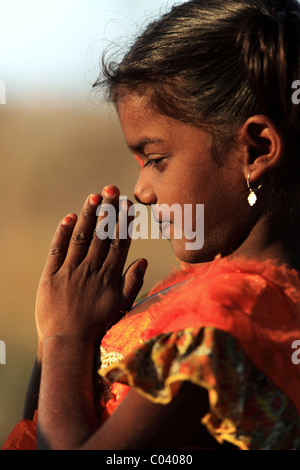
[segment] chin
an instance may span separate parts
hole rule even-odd
[[[185,263],[192,264],[212,262],[219,253],[218,251],[214,250],[208,250],[205,246],[198,250],[186,250],[186,242],[183,243],[182,240],[172,240],[171,243],[173,251],[177,259]]]

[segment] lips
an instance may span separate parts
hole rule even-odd
[[[169,224],[172,223],[172,222],[169,217],[163,217],[162,211],[159,205],[157,203],[156,205],[152,205],[151,207],[154,219],[157,222],[161,225],[165,224]]]
[[[155,219],[159,224],[160,230],[164,238],[170,239],[170,227],[172,223],[173,222],[168,219],[166,219],[159,217],[159,220]]]
[[[160,230],[164,238],[169,239],[171,239],[171,225],[175,227],[172,231],[172,239],[174,234],[176,236],[177,232],[176,228],[174,225],[174,220],[171,220],[170,212],[166,206],[164,205],[161,206],[158,204],[151,206],[152,211],[154,219],[159,225]]]
[[[164,237],[169,239],[170,237],[170,228],[171,222],[169,221],[163,221],[159,223],[161,232]]]

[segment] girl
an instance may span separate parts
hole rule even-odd
[[[217,449],[299,449],[300,371],[292,359],[294,346],[300,338],[299,225],[299,108],[292,98],[294,82],[299,78],[300,7],[297,2],[269,0],[197,0],[180,5],[149,26],[119,63],[106,65],[95,87],[105,86],[111,101],[115,104],[127,144],[142,166],[134,194],[137,202],[155,207],[178,205],[182,210],[187,204],[193,208],[191,216],[195,222],[197,204],[205,204],[204,246],[199,249],[187,249],[188,236],[176,237],[176,221],[172,213],[167,221],[158,213],[162,228],[167,224],[174,254],[183,262],[183,267],[153,289],[144,301],[133,304],[142,284],[147,261],[139,259],[122,273],[131,240],[119,238],[120,219],[128,218],[131,201],[118,215],[115,240],[98,238],[97,227],[105,215],[96,216],[105,203],[118,208],[119,188],[107,186],[101,194],[90,195],[79,216],[70,213],[59,225],[52,243],[37,295],[36,314],[39,339],[38,357],[27,401],[25,418],[10,435],[4,448],[73,449],[186,449],[191,447]],[[33,415],[31,397],[38,394],[38,412]]]

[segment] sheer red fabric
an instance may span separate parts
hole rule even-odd
[[[37,415],[35,411],[34,417],[32,421],[27,419],[21,420],[9,435],[2,449],[3,450],[36,450],[37,445],[36,444]]]

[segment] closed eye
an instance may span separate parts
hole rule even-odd
[[[148,159],[148,160],[144,166],[145,167],[158,165],[163,159],[163,156],[162,158],[154,159]]]
[[[152,167],[156,168],[161,171],[164,169],[165,165],[165,161],[167,157],[159,157],[161,158],[152,159],[148,159],[146,163],[144,164],[144,168],[148,167]]]

